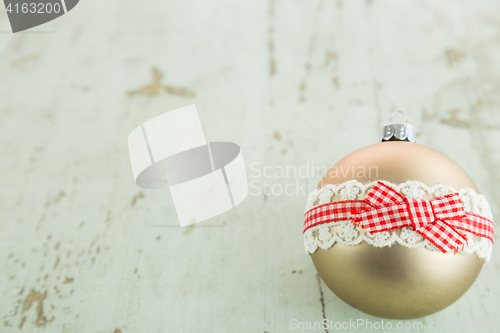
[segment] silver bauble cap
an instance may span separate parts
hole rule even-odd
[[[414,143],[415,141],[416,133],[415,128],[406,121],[406,123],[400,123],[392,122],[392,119],[395,114],[400,113],[406,116],[402,111],[397,111],[392,114],[390,119],[391,123],[387,124],[383,127],[383,131],[382,142],[389,141],[406,141]]]

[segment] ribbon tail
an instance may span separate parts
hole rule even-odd
[[[425,227],[416,229],[416,231],[426,238],[444,253],[451,252],[456,254],[459,249],[463,251],[463,247],[467,244],[467,239],[446,223],[442,221],[437,221],[437,223],[429,224]]]
[[[494,227],[493,222],[479,215],[471,213],[467,213],[466,217],[462,219],[458,220],[446,220],[445,222],[449,225],[456,229],[459,229],[476,235],[482,237],[489,238],[493,243]]]

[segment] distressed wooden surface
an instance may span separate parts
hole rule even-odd
[[[259,185],[251,188],[249,197],[235,209],[192,228],[156,227],[152,225],[178,223],[169,191],[142,190],[133,183],[126,138],[133,128],[156,115],[191,103],[197,105],[207,140],[237,142],[242,149],[250,181],[300,185],[316,184],[321,175],[264,179],[256,175],[266,166],[329,166],[351,151],[378,141],[381,128],[395,109],[404,110],[418,130],[418,141],[450,156],[466,170],[489,199],[495,216],[500,216],[500,114],[500,4],[496,1],[228,1],[108,1],[86,0],[65,16],[23,34],[0,33],[0,321],[0,332],[271,332],[290,332],[290,319],[311,323],[326,318],[340,322],[359,319],[380,321],[346,306],[319,281],[310,258],[304,253],[301,230],[306,194],[300,191],[291,195],[258,194]],[[471,289],[457,303],[437,314],[420,320],[427,328],[409,331],[431,332],[430,322],[498,319],[500,314],[500,248],[496,246],[492,259]],[[6,12],[0,10],[0,31],[9,30]],[[474,332],[465,328],[442,330],[452,332]]]

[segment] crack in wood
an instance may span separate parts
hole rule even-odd
[[[319,275],[320,274],[316,274],[317,279],[318,283],[319,293],[320,291],[320,300],[322,308],[322,316],[325,321],[326,319],[325,308],[324,295],[321,284],[321,279]],[[328,333],[329,333],[327,328],[325,328],[325,332]]]

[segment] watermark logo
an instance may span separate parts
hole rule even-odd
[[[146,122],[132,131],[128,138],[129,151],[132,169],[135,181],[138,186],[149,189],[162,189],[169,186],[181,227],[200,222],[223,213],[242,202],[248,194],[248,187],[245,167],[240,147],[234,143],[224,142],[211,142],[207,143],[205,138],[195,105],[190,105],[158,116]]]
[[[329,333],[328,330],[341,331],[358,331],[363,332],[375,330],[379,330],[382,332],[390,331],[413,330],[416,332],[426,331],[447,332],[465,331],[476,332],[498,332],[499,322],[497,318],[450,318],[440,322],[438,319],[434,320],[416,321],[401,321],[389,320],[371,321],[367,319],[349,319],[349,321],[335,321],[324,318],[321,322],[317,321],[300,321],[296,319],[291,319],[289,327],[292,330],[298,330],[303,331],[314,330],[316,331],[322,329]]]
[[[79,0],[4,0],[4,4],[7,12],[12,31],[14,33],[32,28],[53,20],[58,17],[63,15],[73,9],[78,4]]]
[[[378,179],[378,168],[376,165],[370,166],[362,166],[354,165],[354,161],[351,165],[328,167],[324,165],[318,165],[313,161],[308,160],[302,165],[265,165],[257,161],[250,163],[250,195],[255,196],[289,196],[306,196],[317,187],[322,188],[325,184],[322,179],[318,185],[318,179],[322,178],[331,180],[338,179]]]

